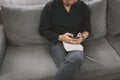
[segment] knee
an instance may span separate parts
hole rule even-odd
[[[69,61],[74,62],[80,62],[81,64],[82,60],[83,62],[84,56],[83,52],[79,51],[75,51],[68,53],[68,56],[66,57]]]

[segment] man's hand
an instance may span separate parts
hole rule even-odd
[[[79,44],[83,42],[84,42],[84,41],[89,35],[90,34],[86,31],[82,32],[83,33],[79,32],[77,35],[77,39],[74,39],[70,42],[74,44]]]
[[[81,33],[80,31],[74,39],[74,35],[70,33],[66,33],[62,35],[59,35],[58,40],[64,42],[75,44],[80,44],[81,43],[88,37],[89,33],[85,31],[86,32]]]
[[[76,37],[77,38],[73,38],[71,42],[71,43],[75,44],[79,44],[82,43],[83,40],[82,33],[79,32]]]
[[[72,38],[74,35],[70,33],[66,33],[62,35],[59,35],[58,40],[64,42],[68,42],[68,43],[72,42],[73,38]]]

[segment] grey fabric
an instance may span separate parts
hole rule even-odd
[[[107,11],[107,17],[108,29],[108,33],[113,36],[119,34],[120,34],[120,21],[119,23],[120,19],[120,0],[108,0],[108,11],[107,9],[108,13]]]
[[[1,7],[0,9],[0,24],[2,24],[2,20],[1,11]]]
[[[47,3],[47,2],[51,0],[2,0],[1,3],[2,1],[2,5],[41,5],[42,3],[42,5]]]
[[[8,46],[7,52],[5,57],[4,61],[0,75],[0,80],[52,80],[56,73],[57,69],[52,58],[49,53],[49,49],[47,44],[43,44],[40,46],[34,46],[20,47],[16,47]],[[80,71],[79,75],[76,76],[76,80],[111,80],[118,79],[120,78],[119,74],[120,74],[119,66],[120,68],[120,60],[119,56],[109,43],[107,41],[105,38],[99,38],[87,42],[84,44],[85,50],[85,57],[81,67],[79,71]]]
[[[0,9],[0,25],[2,23],[1,14],[1,6]],[[0,7],[1,5],[1,0],[0,1]]]
[[[50,1],[51,0],[0,0],[0,5],[43,5]],[[1,14],[0,15],[0,23],[2,23]],[[1,6],[0,9],[1,11]]]
[[[21,45],[24,47],[18,47],[8,46],[7,49],[6,56],[5,56],[1,71],[0,72],[0,80],[53,80],[53,77],[57,71],[57,69],[53,60],[49,53],[49,49],[47,44],[40,44],[42,43],[46,43],[45,39],[41,38],[39,34],[36,30],[38,29],[39,18],[37,17],[40,17],[39,11],[41,13],[43,6],[38,7],[38,5],[33,7],[34,6],[15,6],[16,5],[29,5],[44,4],[44,0],[4,0],[3,4],[10,4],[14,5],[14,7],[3,6],[6,13],[6,18],[4,13],[4,22],[8,40],[13,45]],[[84,42],[85,52],[85,57],[81,67],[77,76],[76,74],[76,80],[120,80],[120,51],[120,36],[115,33],[120,31],[118,22],[119,20],[119,0],[108,0],[108,18],[108,29],[110,34],[117,35],[112,37],[110,36],[105,37],[107,38],[98,38],[106,35],[106,0],[82,0],[84,1],[90,6],[91,16],[92,30],[92,34],[89,39],[93,39],[95,40],[90,40],[85,43]],[[1,47],[1,45],[3,46],[5,39],[3,32],[3,27],[0,27],[0,46],[0,51],[4,52],[5,47]],[[21,27],[16,27],[15,25],[19,26]],[[25,45],[29,45],[30,46],[25,46]],[[33,37],[38,36],[35,38]],[[23,23],[25,22],[26,24]],[[29,29],[28,27],[29,24]],[[2,34],[2,39],[1,37]]]
[[[119,56],[109,43],[107,41],[105,38],[100,38],[93,40],[89,41],[84,44],[85,50],[85,58],[82,65],[80,70],[78,71],[80,72],[77,78],[79,78],[79,80],[114,80],[114,78],[118,78],[119,77],[120,79],[120,68],[119,70],[120,66],[120,58]]]
[[[91,20],[91,35],[89,39],[94,39],[99,38],[105,36],[107,32],[106,29],[106,0],[82,0],[86,3],[87,3],[90,8]]]
[[[116,51],[119,55],[120,57],[120,35],[113,36],[107,35],[106,37],[108,41],[111,45]]]
[[[46,43],[47,41],[43,38],[40,36],[39,31],[40,18],[41,12],[44,6],[44,5],[27,6],[15,6],[9,5],[6,5],[2,6],[3,24],[4,25],[7,38],[9,44],[12,45],[20,46],[31,45],[37,45],[41,43]]]
[[[0,2],[2,2],[2,0],[0,0]],[[0,4],[1,4],[1,3],[0,3]]]
[[[8,46],[6,54],[2,68],[0,75],[0,80],[52,80],[53,78],[53,77],[57,71],[57,69],[51,56],[48,51],[49,51],[48,45],[46,44],[44,44],[40,46],[34,46],[20,47],[16,47]]]
[[[3,27],[4,26],[0,25],[0,69],[1,67],[2,61],[5,53],[6,47],[6,40]]]

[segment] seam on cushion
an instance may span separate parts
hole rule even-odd
[[[110,45],[114,50],[119,57],[120,57],[120,56],[119,52],[115,49],[107,37],[105,37],[105,38]],[[107,34],[107,36],[108,36],[108,35]]]

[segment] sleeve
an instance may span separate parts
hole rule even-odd
[[[50,29],[51,25],[51,18],[50,9],[50,5],[48,4],[43,8],[40,21],[39,33],[42,34],[40,35],[48,39],[49,40],[56,40],[54,41],[58,40],[58,38],[59,34],[56,33],[51,31]]]
[[[84,12],[82,23],[82,28],[81,32],[85,31],[89,32],[90,35],[91,31],[91,27],[90,18],[90,14],[89,7],[84,3],[83,7],[84,9],[83,8]]]

